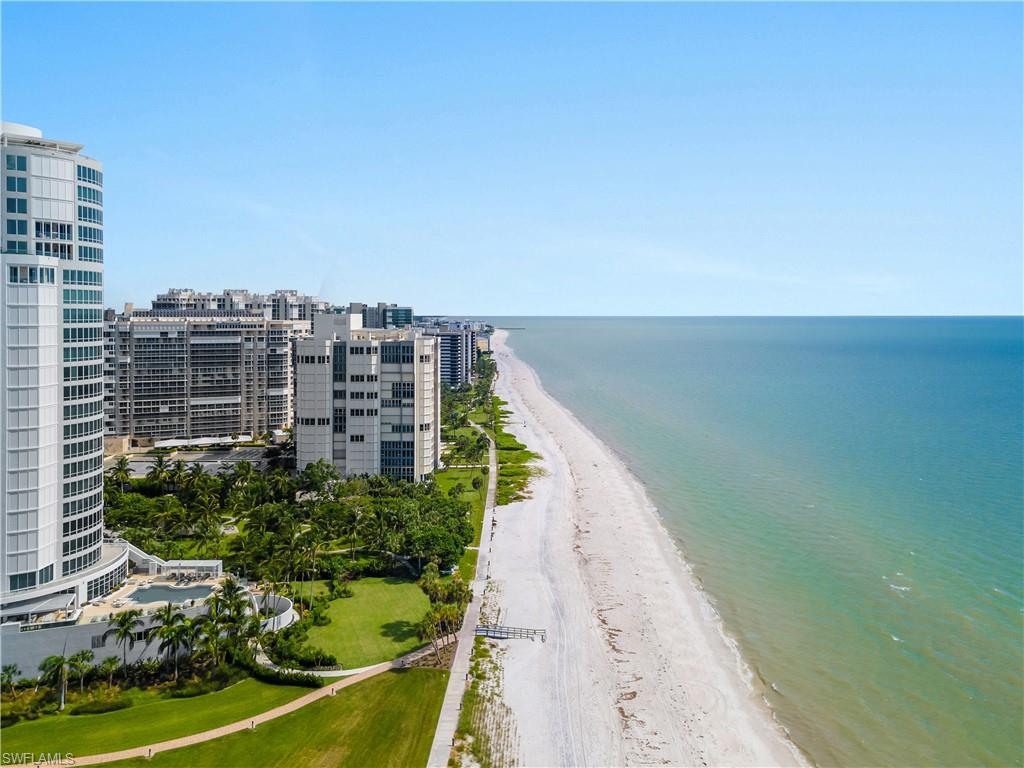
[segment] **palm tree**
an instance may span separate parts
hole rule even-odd
[[[119,484],[120,492],[124,493],[125,485],[129,483],[131,479],[130,468],[130,461],[127,456],[123,455],[118,457],[110,472],[111,479]]]
[[[178,666],[180,650],[188,646],[191,628],[183,623],[163,624],[157,631],[157,637],[160,638],[159,652],[166,652],[173,659],[174,681],[178,681]]]
[[[165,456],[159,454],[154,461],[147,475],[147,479],[158,484],[163,491],[170,475],[170,469],[169,464]]]
[[[41,678],[42,682],[56,686],[59,692],[59,711],[63,711],[65,706],[65,700],[68,677],[71,663],[69,658],[62,655],[52,655],[47,657],[40,663],[39,668],[42,673]]]
[[[20,677],[21,672],[19,667],[15,664],[7,664],[2,667],[2,680],[0,680],[0,686],[5,686],[11,688],[12,697],[16,698],[16,694],[15,683],[16,679]]]
[[[80,694],[84,692],[84,680],[86,675],[92,666],[92,662],[95,656],[93,651],[88,649],[84,649],[72,655],[69,659],[70,666],[74,671],[80,684]]]
[[[115,656],[109,656],[103,660],[97,668],[98,673],[108,677],[108,687],[112,687],[113,675],[116,671],[119,665],[119,663]]]
[[[294,484],[288,473],[284,469],[277,468],[269,475],[269,482],[271,491],[276,499],[281,500],[294,500]]]
[[[169,479],[173,486],[176,492],[181,491],[185,486],[188,480],[188,472],[186,463],[183,459],[179,459],[174,462],[169,474]]]
[[[109,628],[104,634],[104,638],[113,633],[118,644],[122,645],[123,653],[123,669],[127,671],[127,650],[134,647],[138,630],[143,624],[141,617],[143,612],[139,609],[131,609],[115,615],[108,623]]]

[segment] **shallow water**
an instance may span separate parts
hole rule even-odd
[[[1024,327],[1020,318],[729,318],[495,318],[496,324],[513,327],[508,344],[540,374],[544,386],[623,456],[645,485],[754,671],[764,681],[769,701],[798,744],[820,765],[930,765],[1021,764],[1024,709],[1022,549],[1024,545]]]

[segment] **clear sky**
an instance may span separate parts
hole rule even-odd
[[[471,5],[4,3],[2,7],[2,118],[41,127],[47,135],[80,142],[105,164],[106,284],[108,305],[141,304],[166,287],[294,287],[335,300],[411,302],[417,311],[459,314],[902,314],[1022,313],[1022,17],[1021,4]]]

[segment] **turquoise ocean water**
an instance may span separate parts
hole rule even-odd
[[[788,318],[784,319],[618,318],[490,318],[498,325],[512,327],[509,344],[539,373],[545,388],[617,451],[645,486],[743,652],[780,720],[814,761],[824,765],[1021,765],[1024,713],[1024,575],[1024,324],[1020,318]]]

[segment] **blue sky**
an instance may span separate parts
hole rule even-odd
[[[144,304],[164,287],[295,287],[339,301],[384,299],[414,305],[417,311],[462,314],[1016,314],[1022,312],[1022,10],[1020,5],[829,4],[475,5],[4,3],[2,7],[2,118],[41,127],[47,135],[78,141],[105,163],[107,302]]]

